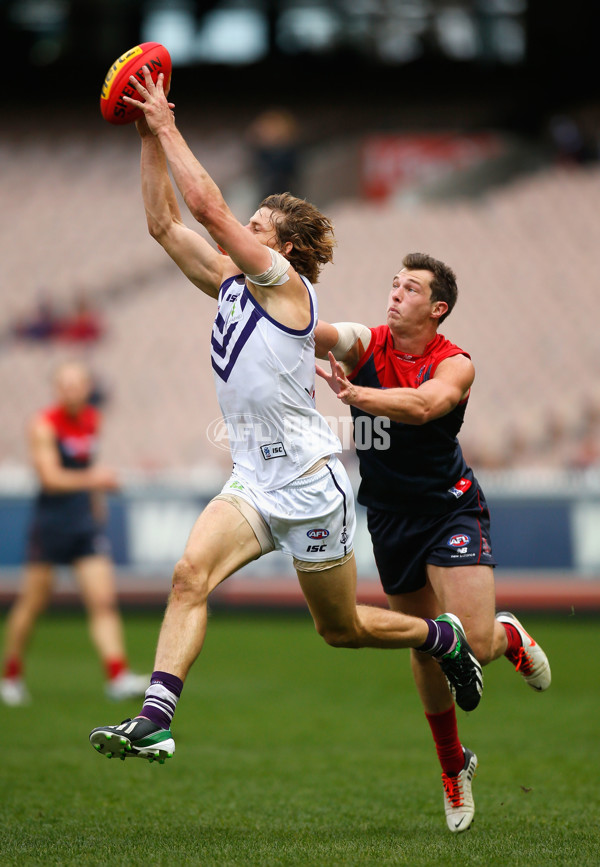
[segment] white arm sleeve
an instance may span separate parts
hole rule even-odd
[[[336,360],[343,360],[352,347],[355,345],[356,341],[360,339],[364,349],[366,350],[371,340],[371,332],[369,328],[359,323],[347,322],[342,322],[338,323],[332,323],[338,332],[338,341],[331,350]]]
[[[266,287],[280,285],[289,280],[288,271],[290,267],[290,263],[282,254],[272,249],[270,250],[272,262],[271,267],[261,274],[257,275],[244,274],[254,285]]]

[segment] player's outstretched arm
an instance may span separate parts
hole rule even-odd
[[[216,298],[223,279],[224,259],[204,238],[184,224],[177,199],[168,173],[166,157],[158,139],[151,132],[146,121],[143,117],[136,124],[142,142],[141,157],[141,178],[142,192],[149,232],[161,245],[191,282],[207,294]]]
[[[427,381],[417,388],[397,388],[383,389],[358,386],[348,380],[343,369],[330,352],[331,373],[317,367],[317,373],[326,380],[339,399],[346,404],[354,406],[374,416],[386,416],[393,421],[416,425],[421,425],[447,414],[462,400],[467,397],[474,378],[474,368],[472,362],[465,355],[459,355],[448,358],[440,363],[432,379]]]
[[[157,137],[171,169],[176,184],[194,218],[204,226],[212,237],[229,255],[237,267],[231,273],[261,274],[272,266],[271,254],[232,214],[216,184],[191,151],[175,124],[175,118],[164,93],[162,73],[154,85],[148,69],[144,68],[145,82],[143,86],[133,75],[130,81],[144,100],[134,104],[143,110],[150,131]],[[129,97],[123,97],[126,101],[133,102]]]
[[[62,466],[58,449],[51,427],[41,418],[37,418],[31,423],[29,442],[32,462],[43,490],[48,493],[57,494],[86,490],[93,491],[113,491],[119,489],[118,480],[114,471],[108,468],[96,467],[77,469],[66,468]]]

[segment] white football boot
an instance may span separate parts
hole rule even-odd
[[[442,772],[442,779],[444,790],[444,799],[446,819],[449,830],[454,833],[459,833],[469,829],[474,817],[475,807],[472,792],[472,781],[478,765],[477,756],[471,751],[463,747],[465,762],[462,770],[455,776],[449,776]]]
[[[495,616],[499,622],[509,624],[517,630],[521,638],[521,647],[516,658],[509,658],[523,677],[530,687],[537,691],[544,691],[551,685],[551,671],[549,661],[545,653],[539,645],[527,632],[515,616],[509,612],[500,612]]]

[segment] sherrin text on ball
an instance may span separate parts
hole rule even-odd
[[[163,44],[155,42],[146,42],[136,46],[120,56],[111,66],[108,71],[101,89],[100,104],[102,116],[110,123],[117,125],[124,125],[135,121],[143,115],[139,108],[129,105],[123,99],[124,95],[141,102],[140,96],[129,80],[133,74],[140,82],[144,82],[143,68],[147,65],[155,84],[160,73],[164,74],[164,90],[166,95],[169,90],[172,67],[170,54]]]

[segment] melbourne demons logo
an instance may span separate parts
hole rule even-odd
[[[66,436],[61,439],[61,444],[65,454],[74,459],[80,461],[90,460],[96,449],[96,437],[93,435],[78,435],[76,436]]]
[[[457,548],[468,545],[471,540],[470,536],[466,534],[455,534],[447,541],[447,545],[453,548]]]

